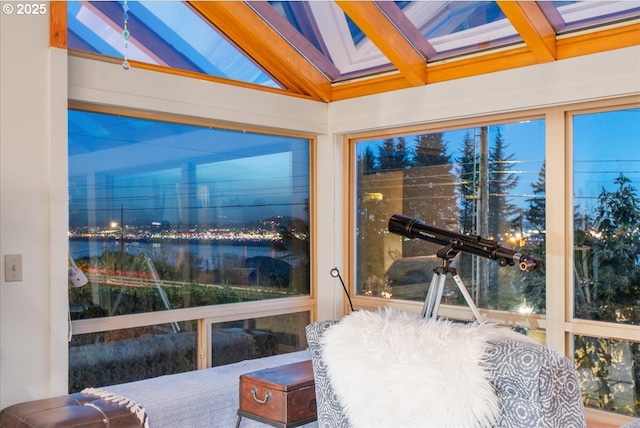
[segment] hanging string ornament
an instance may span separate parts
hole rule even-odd
[[[124,40],[124,60],[122,66],[124,70],[129,70],[130,66],[128,59],[128,40],[130,36],[130,33],[128,29],[128,14],[129,8],[126,0],[124,0],[123,5],[123,20],[124,22],[123,27],[122,36]]]

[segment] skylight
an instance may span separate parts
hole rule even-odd
[[[225,1],[194,0],[190,1],[99,1],[67,1],[68,43],[62,47],[120,59],[137,60],[140,68],[181,70],[262,86],[265,90],[289,93],[327,102],[432,83],[637,45],[637,30],[640,17],[640,0],[616,1],[440,1],[436,0],[339,2],[322,0],[300,1],[271,0]],[[123,33],[125,10],[130,34],[126,48]]]
[[[101,1],[92,2],[84,1],[72,1],[67,3],[67,17],[69,48],[115,57],[126,58],[133,60],[266,86],[280,88],[282,87],[189,7],[186,3],[170,1],[126,1],[128,28],[131,34],[125,51],[124,37],[122,36],[125,8],[125,2]]]

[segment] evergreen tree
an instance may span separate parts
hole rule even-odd
[[[381,289],[375,285],[384,280],[385,260],[385,237],[388,232],[388,223],[390,216],[402,210],[402,201],[394,196],[401,193],[395,189],[402,189],[405,171],[410,165],[409,158],[410,154],[404,138],[394,139],[390,138],[384,140],[378,147],[378,157],[374,158],[373,151],[365,152],[359,161],[361,169],[358,178],[358,215],[356,232],[358,237],[357,248],[359,254],[364,254],[363,263],[358,264],[357,281],[358,293]],[[376,173],[365,173],[371,171]]]
[[[378,148],[378,165],[380,171],[396,171],[405,169],[409,164],[409,156],[404,138],[399,138],[397,143],[393,138],[385,139],[382,144]]]
[[[371,147],[367,146],[362,154],[358,155],[357,164],[357,169],[360,174],[365,175],[374,173],[377,169],[377,160],[375,155]]]
[[[546,281],[545,274],[546,270],[543,262],[535,271],[523,273],[515,271],[514,276],[514,287],[519,290],[521,295],[525,297],[527,306],[532,308],[535,313],[542,314],[546,312]],[[543,164],[539,173],[537,182],[531,184],[532,190],[534,197],[527,200],[529,207],[524,215],[528,222],[531,228],[536,229],[542,232],[545,230],[546,196],[545,195],[546,171],[545,164]],[[541,260],[545,260],[546,248],[545,234],[543,233],[537,236],[538,240],[529,239],[521,249],[522,253],[527,254]]]
[[[464,137],[462,143],[461,156],[456,161],[458,165],[458,172],[460,183],[458,187],[458,191],[460,195],[460,224],[462,232],[468,234],[477,232],[475,228],[475,218],[477,190],[479,175],[478,163],[479,161],[471,135],[467,132]]]
[[[546,192],[545,188],[546,182],[546,164],[543,164],[538,176],[538,181],[531,184],[534,197],[526,200],[529,204],[529,208],[526,214],[526,218],[532,228],[534,228],[542,232],[545,228],[546,198],[545,196]]]
[[[457,188],[459,196],[459,220],[461,232],[467,234],[477,234],[476,220],[479,187],[479,154],[476,149],[475,142],[471,134],[468,131],[463,138],[460,158],[456,158],[459,181]],[[473,257],[469,254],[465,253],[461,253],[459,257],[459,261],[457,269],[459,275],[463,278],[466,285],[472,287],[477,286],[473,273],[474,269]]]
[[[513,161],[515,157],[513,154],[507,155],[506,152],[508,145],[504,140],[498,128],[494,145],[489,154],[489,233],[496,241],[500,241],[500,235],[510,228],[510,222],[513,217],[518,214],[518,210],[517,206],[510,202],[508,196],[510,191],[517,186],[519,179],[514,173],[510,172],[514,165]]]
[[[423,134],[415,136],[415,147],[413,150],[413,158],[411,162],[412,167],[430,166],[437,165],[442,165],[451,163],[451,155],[447,155],[447,145],[443,138],[443,133],[434,133],[432,134]]]
[[[458,221],[458,211],[455,187],[455,177],[453,171],[451,155],[447,153],[447,146],[442,133],[416,135],[412,151],[410,166],[405,173],[403,203],[403,211],[405,215],[418,218],[427,223],[436,225],[440,227],[459,230]],[[426,255],[435,254],[438,248],[427,246],[422,242],[414,242],[408,241],[403,247],[403,255],[408,256]]]
[[[494,144],[488,152],[488,189],[489,193],[488,214],[488,230],[485,237],[494,240],[504,246],[501,238],[504,232],[511,230],[511,223],[519,213],[517,206],[511,203],[508,197],[511,190],[518,185],[518,177],[510,171],[513,167],[514,154],[506,155],[507,145],[498,128]],[[482,306],[498,309],[510,309],[514,303],[515,291],[513,287],[512,272],[499,273],[500,267],[495,263],[489,263],[483,260],[485,270],[480,279],[481,283],[480,302]]]

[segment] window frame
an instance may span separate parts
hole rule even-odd
[[[633,341],[637,342],[640,335],[640,326],[625,324],[620,324],[604,321],[588,320],[575,317],[574,301],[575,297],[575,278],[572,272],[574,261],[574,254],[573,247],[574,243],[573,222],[573,216],[568,216],[567,236],[566,240],[568,249],[567,260],[567,270],[571,269],[565,284],[568,290],[565,330],[568,337],[568,342],[572,342],[569,336],[578,335],[590,336]],[[577,106],[577,108],[565,111],[564,115],[566,127],[566,150],[567,156],[566,166],[567,188],[566,207],[568,214],[573,212],[573,177],[574,173],[573,164],[573,117],[580,115],[609,112],[640,108],[640,97],[631,97],[627,103],[625,98],[622,102],[610,101],[589,103]]]
[[[563,144],[554,151],[558,162],[562,159],[562,163],[554,168],[565,168],[555,173],[557,179],[562,177],[563,186],[556,186],[558,191],[560,187],[564,196],[563,218],[555,221],[563,222],[564,250],[563,254],[564,286],[564,311],[558,304],[556,316],[548,320],[550,329],[557,330],[554,335],[556,339],[556,349],[563,351],[573,362],[575,335],[637,342],[640,335],[640,326],[582,319],[575,317],[575,299],[573,266],[574,260],[573,193],[574,164],[573,159],[574,146],[573,137],[573,116],[582,114],[597,113],[635,108],[640,108],[640,96],[625,97],[574,104],[564,107],[560,106],[552,109],[554,115],[563,122],[557,128],[557,133],[563,137]],[[586,406],[585,410],[588,421],[620,425],[629,423],[632,419],[628,416]],[[552,297],[548,291],[547,299]],[[548,164],[547,173],[551,170]],[[556,292],[558,298],[560,293]]]
[[[348,196],[345,222],[347,226],[346,230],[352,231],[345,238],[345,266],[349,266],[349,271],[346,276],[351,284],[355,284],[356,248],[355,238],[356,218],[356,143],[362,140],[377,139],[441,132],[528,120],[546,119],[544,110],[537,109],[524,112],[518,112],[480,117],[428,123],[404,127],[350,134],[343,137],[345,149],[345,168],[348,172],[348,189],[344,189]],[[536,314],[525,315],[514,312],[484,309],[480,308],[480,312],[487,321],[513,326],[541,329],[545,329],[546,324],[544,315]],[[420,313],[424,302],[413,302],[394,299],[383,299],[355,294],[355,287],[351,287],[350,292],[354,306],[370,310],[374,310],[381,306],[386,306],[415,313]],[[471,309],[465,306],[458,306],[441,304],[440,309],[441,316],[455,319],[470,320],[474,319]],[[345,306],[345,311],[348,312],[349,308]],[[384,300],[384,305],[380,301]]]
[[[69,100],[68,109],[82,111],[195,126],[264,134],[281,135],[289,137],[307,139],[309,143],[309,220],[310,242],[310,295],[287,297],[257,301],[194,307],[90,319],[74,320],[70,322],[71,332],[76,335],[170,323],[195,320],[198,325],[198,342],[197,369],[211,368],[211,324],[309,311],[311,322],[317,320],[317,273],[316,263],[317,246],[315,194],[317,175],[315,161],[317,157],[317,135],[294,131],[274,130],[252,125],[243,126],[214,120],[146,110],[95,104]]]
[[[513,326],[545,330],[546,345],[564,354],[573,362],[574,358],[573,335],[598,337],[637,342],[640,335],[640,326],[579,319],[574,317],[573,186],[573,145],[571,116],[579,114],[592,113],[640,107],[640,96],[632,95],[604,100],[578,102],[513,112],[459,119],[437,121],[403,127],[381,129],[343,135],[343,168],[347,176],[344,185],[344,225],[348,233],[343,236],[345,276],[347,283],[355,284],[355,256],[356,161],[355,146],[358,140],[401,136],[419,133],[442,132],[449,130],[525,119],[544,118],[546,128],[545,139],[546,183],[558,183],[546,188],[546,311],[544,315],[519,313],[480,309],[480,313],[487,321]],[[422,309],[423,303],[356,295],[354,285],[350,289],[351,299],[355,309],[375,310],[382,306],[417,313]],[[589,421],[595,422],[624,424],[630,421],[629,416],[588,407],[584,410]],[[440,308],[440,315],[456,319],[474,319],[471,310],[464,306],[452,306],[443,304]],[[348,314],[350,309],[345,298],[343,309]]]

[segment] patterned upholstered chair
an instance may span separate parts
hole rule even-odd
[[[500,413],[496,427],[523,428],[523,427],[576,428],[586,426],[583,403],[577,378],[571,363],[566,357],[551,349],[534,343],[511,340],[490,341],[485,361],[495,391],[497,395]],[[315,379],[319,428],[344,428],[352,426],[345,414],[328,376],[326,362],[323,358],[321,338],[326,331],[340,321],[331,320],[313,323],[307,326],[306,333],[311,352]]]

